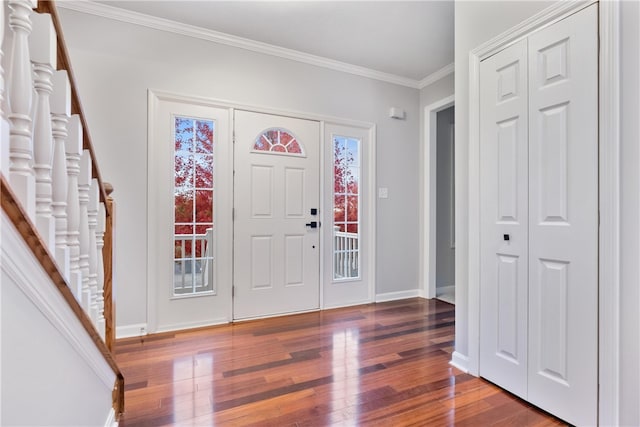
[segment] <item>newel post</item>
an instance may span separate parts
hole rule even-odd
[[[104,185],[106,193],[108,196],[105,202],[108,214],[106,218],[104,240],[103,254],[104,270],[104,307],[105,329],[105,342],[109,350],[113,352],[115,340],[115,305],[113,279],[113,263],[115,222],[115,205],[114,200],[111,194],[113,191],[113,186],[106,182]]]

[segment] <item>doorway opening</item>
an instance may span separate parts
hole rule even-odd
[[[452,95],[424,107],[425,141],[423,154],[424,176],[423,174],[424,202],[423,206],[422,267],[423,295],[427,298],[437,298],[455,305],[455,165],[454,96]]]
[[[455,107],[451,106],[436,113],[436,204],[436,298],[455,305],[455,132],[454,125]]]

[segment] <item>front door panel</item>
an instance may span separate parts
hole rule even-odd
[[[319,122],[245,111],[235,111],[234,238],[234,319],[243,319],[288,313],[319,308],[319,218],[311,213],[312,208],[319,209]]]

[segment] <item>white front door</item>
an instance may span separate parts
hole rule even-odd
[[[319,167],[320,127],[318,122],[281,116],[236,110],[234,122],[234,302],[233,307],[235,320],[319,309],[320,214]]]
[[[480,68],[481,231],[480,340],[480,374],[560,418],[577,425],[597,424],[598,376],[598,74],[597,5],[593,5],[528,37],[482,62]]]

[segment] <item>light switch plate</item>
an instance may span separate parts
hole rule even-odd
[[[388,188],[382,187],[378,189],[378,197],[382,199],[384,199],[388,198]]]

